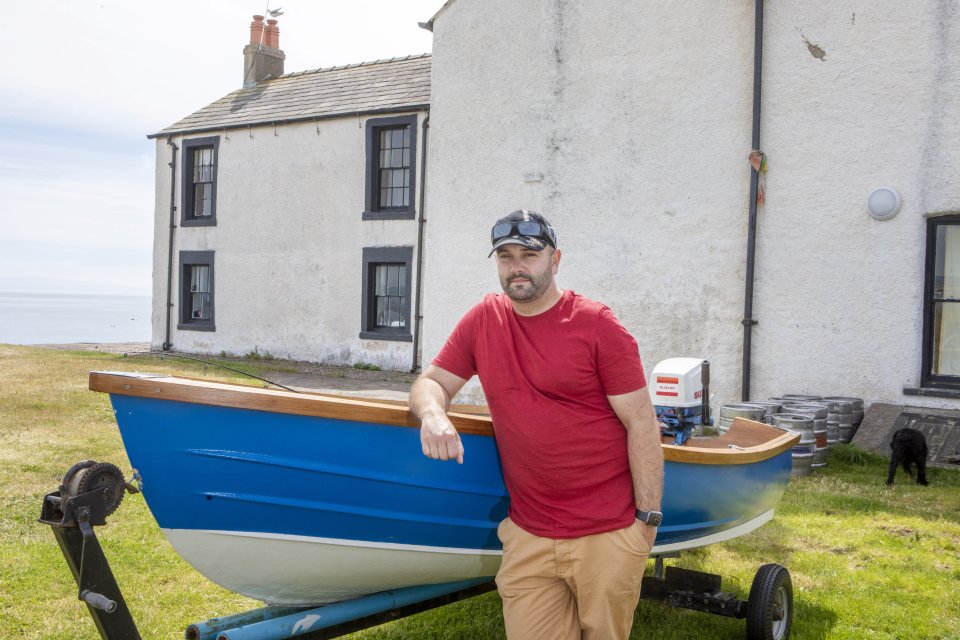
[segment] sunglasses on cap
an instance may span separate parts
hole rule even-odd
[[[518,235],[539,238],[545,241],[556,249],[556,238],[554,230],[551,227],[534,220],[524,220],[524,221],[496,223],[493,227],[491,233],[491,240],[493,244],[505,238],[516,236]]]

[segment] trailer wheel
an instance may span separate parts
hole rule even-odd
[[[767,564],[760,567],[753,581],[747,605],[747,640],[785,640],[789,637],[793,612],[793,599],[791,578],[787,568],[777,564]]]

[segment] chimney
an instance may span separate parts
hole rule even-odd
[[[263,37],[264,26],[263,21],[265,16],[258,15],[254,15],[250,27],[250,45],[260,45]]]
[[[266,37],[266,45],[275,49],[279,49],[279,30],[276,19],[267,20]]]
[[[279,29],[277,25],[277,20],[271,19],[264,26],[264,15],[254,15],[250,27],[250,43],[244,47],[244,75],[243,84],[244,88],[252,87],[264,80],[282,75],[284,71],[284,54],[279,48]]]

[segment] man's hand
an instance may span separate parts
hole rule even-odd
[[[638,520],[638,523],[640,526],[648,546],[648,548],[652,549],[656,536],[657,528],[649,525],[644,522]]]
[[[459,464],[463,464],[463,456],[464,450],[459,436],[448,417],[444,414],[433,414],[423,417],[420,433],[423,454],[428,457],[443,461],[456,459]]]
[[[438,460],[455,460],[462,465],[464,450],[459,435],[446,414],[450,401],[467,381],[443,369],[431,364],[412,386],[409,401],[410,410],[421,420],[421,429],[420,436],[423,455]]]

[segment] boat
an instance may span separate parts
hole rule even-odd
[[[453,406],[450,417],[461,436],[467,454],[462,465],[432,460],[421,454],[419,423],[404,403],[279,390],[157,374],[118,372],[91,372],[89,389],[109,394],[126,451],[151,512],[176,552],[209,579],[228,589],[272,605],[303,606],[342,601],[386,590],[495,576],[502,554],[496,527],[507,514],[509,498],[502,477],[491,418],[475,407]],[[664,516],[651,555],[656,557],[742,536],[770,520],[791,476],[791,449],[799,436],[767,425],[738,418],[726,433],[716,438],[693,438],[683,446],[663,444],[665,463]]]

